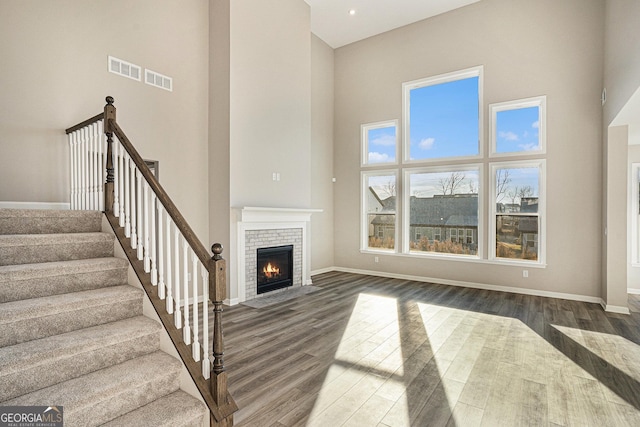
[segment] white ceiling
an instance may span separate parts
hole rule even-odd
[[[481,0],[305,0],[311,7],[311,31],[332,47],[337,48],[356,41],[360,40],[467,5],[474,3]],[[354,15],[348,14],[351,9],[356,10]]]

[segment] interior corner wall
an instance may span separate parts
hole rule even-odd
[[[310,7],[303,0],[280,0],[276,1],[234,0],[230,4],[230,198],[232,207],[254,206],[263,207],[311,208],[310,148],[311,102],[310,79],[311,70],[310,27]]]
[[[627,167],[628,147],[628,126],[614,126],[608,129],[607,172],[606,198],[605,202],[606,210],[606,229],[605,244],[607,249],[606,264],[606,292],[603,297],[608,307],[627,307],[628,303],[627,292],[627,265],[628,261],[627,246],[627,225],[628,171]]]
[[[500,286],[570,294],[597,299],[601,298],[602,210],[602,110],[600,99],[603,78],[604,2],[597,0],[484,0],[477,3],[337,49],[335,53],[335,171],[337,182],[335,188],[335,229],[336,265],[340,267],[422,277],[452,282]],[[489,104],[543,95],[547,96],[547,208],[546,216],[547,268],[528,268],[529,277],[523,278],[523,267],[484,262],[467,262],[433,258],[364,253],[360,252],[360,124],[402,118],[402,83],[480,65],[484,66],[483,137],[485,148],[489,141]],[[483,214],[485,231],[488,224],[488,205],[486,201]],[[485,159],[484,170],[488,174],[488,163]],[[485,254],[490,249],[484,241]]]
[[[628,171],[632,172],[632,164],[636,163],[640,163],[640,136],[638,133],[638,126],[629,126],[630,130],[629,135],[628,158]],[[627,258],[627,288],[633,289],[636,293],[640,288],[640,267],[635,259]],[[630,206],[628,210],[629,214],[629,221],[638,221],[638,204]],[[632,254],[631,247],[632,244],[638,244],[638,240],[634,241],[632,237],[628,242],[628,253]],[[635,177],[630,176],[627,180],[629,186]],[[637,235],[635,239],[640,239],[640,231],[636,228]],[[633,227],[629,224],[628,230],[633,230]],[[633,197],[629,197],[629,202],[633,201]],[[633,187],[629,189],[632,191]]]
[[[209,35],[209,137],[209,226],[210,234],[208,244],[221,243],[225,249],[223,257],[230,257],[230,165],[230,113],[229,109],[230,105],[230,0],[210,0]]]
[[[3,63],[0,90],[0,200],[34,202],[69,202],[68,142],[63,130],[101,112],[108,94],[115,98],[119,123],[144,158],[159,161],[160,182],[202,240],[208,236],[207,145],[208,87],[208,0],[139,0],[87,1],[59,0],[53,1],[0,1],[0,56]],[[173,91],[169,92],[107,71],[108,54],[173,78]]]
[[[313,213],[311,217],[311,270],[316,271],[333,267],[334,263],[333,224],[334,219],[333,206],[333,122],[334,106],[334,50],[312,33],[311,38],[311,185],[311,208],[323,209],[321,213]]]

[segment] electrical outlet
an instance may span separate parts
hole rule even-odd
[[[528,272],[528,270],[523,270],[523,278],[527,278],[529,277]]]
[[[377,256],[374,257],[374,262],[377,263],[379,262],[379,257]]]

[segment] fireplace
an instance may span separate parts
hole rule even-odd
[[[270,247],[257,249],[256,277],[257,277],[257,294],[261,294],[267,292],[291,286],[293,285],[293,245],[286,245],[284,246]]]

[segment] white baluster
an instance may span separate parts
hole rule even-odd
[[[88,186],[87,197],[87,209],[92,210],[93,208],[95,187],[94,178],[94,167],[93,162],[94,160],[93,155],[95,138],[94,137],[94,128],[93,124],[86,126],[87,134],[87,182]]]
[[[158,295],[161,300],[166,298],[165,290],[164,277],[163,240],[163,220],[161,203],[157,202],[157,221],[158,225],[157,229],[158,233],[157,238],[157,247],[158,251],[157,258],[158,270],[157,268],[158,278]]]
[[[130,223],[131,221],[131,233],[130,244],[132,249],[137,249],[136,217],[136,169],[135,164],[131,159],[129,163],[130,167],[130,174],[131,178],[130,185],[131,186],[130,191],[131,198],[128,202],[131,212]]]
[[[121,164],[119,151],[120,147],[119,141],[115,137],[113,144],[112,150],[113,156],[114,178],[114,201],[113,212],[114,216],[119,217],[119,221],[121,228],[124,224],[122,216],[121,218],[120,211],[120,200],[121,178],[120,174],[121,168]],[[103,172],[106,168],[106,155],[105,157],[105,164],[102,168]],[[102,201],[104,198],[102,194],[100,197]],[[104,132],[101,132],[101,133],[104,139]],[[106,181],[103,176],[102,182]],[[102,184],[101,186],[101,195],[102,193]],[[106,150],[103,152],[106,153]]]
[[[209,297],[208,282],[208,273],[204,265],[201,265],[202,280],[203,286],[203,344],[204,352],[203,350],[202,373],[204,378],[208,380],[210,376],[211,364],[209,342],[209,336],[208,315],[209,311],[208,306]]]
[[[188,251],[188,245],[187,241],[183,237],[183,288],[184,302],[183,307],[184,315],[184,319],[183,340],[188,346],[191,342],[191,332],[189,318],[188,286],[189,278]]]
[[[128,153],[124,152],[124,164],[123,166],[125,179],[124,180],[124,197],[122,203],[125,209],[125,237],[129,238],[131,235],[131,231],[130,218],[131,214],[130,191],[130,169],[129,165],[130,159]]]
[[[150,225],[151,231],[150,254],[150,266],[151,282],[154,287],[158,284],[157,258],[157,254],[156,235],[159,230],[156,226],[156,196],[154,192],[151,192],[150,207]]]
[[[136,176],[136,201],[137,223],[138,231],[137,252],[137,256],[138,260],[143,260],[143,237],[144,232],[142,214],[143,214],[142,199],[142,176],[140,171],[136,166],[135,170]]]
[[[120,141],[116,139],[117,143],[116,144],[118,147],[119,157],[117,157],[119,173],[120,180],[119,184],[120,204],[120,208],[119,223],[120,227],[125,227],[125,206],[126,202],[125,197],[125,180],[124,176],[126,172],[127,168],[126,163],[124,163],[124,149],[120,143]],[[126,229],[125,234],[126,236]]]
[[[91,165],[91,175],[90,173],[91,181],[91,210],[98,210],[98,178],[97,173],[98,173],[97,150],[98,141],[97,128],[97,123],[93,123],[90,128],[91,134],[91,151],[90,155]]]
[[[75,166],[75,149],[74,144],[75,136],[75,132],[71,132],[73,133],[68,134],[69,150],[70,158],[69,156],[70,174],[70,195],[69,193],[70,201],[70,206],[71,210],[76,210],[75,201],[75,173],[76,175]]]
[[[192,256],[192,271],[191,275],[193,280],[192,286],[193,310],[193,332],[192,355],[193,359],[197,362],[200,360],[200,356],[199,329],[198,321],[199,323],[198,306],[199,294],[197,285],[198,283],[198,268],[199,260],[191,250]]]
[[[86,128],[81,129],[80,157],[81,165],[81,207],[80,205],[81,210],[87,209],[87,190],[86,151],[86,133],[87,135]]]
[[[103,128],[103,121],[99,121],[98,124],[98,165],[98,210],[105,211],[104,202],[104,185],[106,181],[106,140]],[[116,201],[117,199],[117,182],[114,187],[114,191],[116,192]],[[118,178],[114,171],[114,179]],[[117,216],[117,211],[114,210]],[[116,166],[114,163],[114,169]]]
[[[144,270],[146,273],[150,273],[150,250],[149,225],[150,221],[149,208],[149,187],[145,179],[143,186],[143,199],[144,221],[144,239],[143,243],[144,247]]]
[[[167,281],[166,288],[167,292],[166,301],[166,308],[168,313],[171,314],[173,313],[174,306],[172,294],[173,294],[172,285],[172,274],[171,267],[172,263],[171,254],[171,219],[167,213],[166,220],[166,257],[167,255],[166,264],[166,277]]]
[[[176,225],[175,229],[174,240],[174,299],[175,303],[174,318],[174,323],[177,329],[182,329],[182,319],[180,305],[180,277],[179,273],[180,268],[179,257],[180,253],[179,248],[179,231]]]

